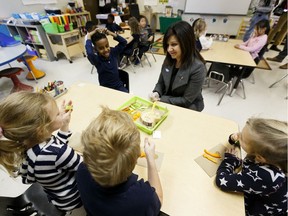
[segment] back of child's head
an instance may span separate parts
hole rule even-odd
[[[94,33],[91,37],[91,40],[94,45],[94,46],[98,46],[96,45],[97,41],[98,41],[102,39],[107,39],[107,36],[103,33],[101,33],[97,31],[96,30],[95,35]]]
[[[197,19],[193,22],[192,27],[194,31],[195,37],[198,38],[205,32],[207,25],[204,19],[200,18]]]
[[[119,184],[125,182],[132,172],[135,166],[140,153],[140,134],[131,117],[126,112],[111,110],[106,107],[102,107],[102,111],[98,117],[90,123],[86,130],[82,134],[82,143],[84,146],[83,158],[86,165],[94,180],[103,187],[111,187]]]
[[[269,34],[270,28],[270,24],[268,20],[264,19],[260,20],[259,22],[257,22],[255,27],[258,29],[262,29],[266,28],[265,33],[267,35]]]
[[[245,125],[249,128],[250,136],[250,142],[251,142],[249,146],[252,148],[253,154],[258,154],[264,158],[268,164],[280,167],[287,174],[287,153],[288,131],[287,122],[271,119],[254,118],[250,118]]]
[[[24,151],[39,143],[44,141],[42,137],[46,137],[49,132],[49,125],[51,121],[50,117],[47,112],[47,104],[51,102],[55,103],[54,99],[47,94],[26,92],[25,90],[21,92],[13,93],[0,102],[0,126],[1,130],[0,137],[0,163],[11,173],[15,167],[15,164],[19,164],[22,158]]]
[[[128,24],[130,28],[132,34],[140,34],[139,22],[138,21],[135,17],[130,17],[128,21]]]
[[[115,19],[114,15],[111,13],[109,15],[108,13],[107,21],[109,21],[109,23],[113,23]]]
[[[85,27],[86,31],[89,32],[93,31],[93,30],[95,27],[96,26],[94,22],[92,21],[87,21]]]

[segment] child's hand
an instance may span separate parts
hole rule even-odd
[[[156,160],[154,159],[155,155],[155,144],[151,142],[149,142],[148,138],[145,138],[144,143],[144,149],[146,156],[147,161]]]
[[[233,148],[229,147],[231,148],[226,148],[226,151],[224,152],[237,156],[235,157],[240,158],[240,149],[239,148],[231,147]]]
[[[234,47],[238,49],[240,49],[240,45],[238,44],[237,43]]]
[[[61,131],[68,132],[69,130],[69,125],[71,118],[71,114],[73,109],[73,105],[71,100],[67,103],[65,103],[65,99],[62,103],[61,107],[61,111],[60,112],[62,116],[62,127],[60,129]]]

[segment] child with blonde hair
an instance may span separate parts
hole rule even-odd
[[[207,25],[204,19],[200,18],[198,18],[193,22],[192,27],[194,31],[196,42],[196,49],[197,47],[198,51],[210,49],[209,48],[212,46],[213,40],[211,37],[209,38],[206,37]]]
[[[286,122],[271,119],[249,118],[241,133],[230,135],[229,142],[233,145],[239,143],[242,148],[247,154],[243,161],[236,156],[236,151],[234,147],[228,149],[225,154],[225,158],[220,165],[217,172],[216,181],[217,186],[226,191],[240,192],[244,193],[245,203],[245,209],[246,215],[286,215],[287,209],[287,144],[288,136],[287,132],[288,128]],[[243,167],[241,171],[237,173],[236,171],[239,167]]]
[[[68,211],[79,207],[82,205],[76,182],[76,172],[78,165],[82,162],[82,158],[77,154],[67,145],[68,139],[71,135],[69,128],[69,124],[71,116],[71,111],[65,111],[66,105],[72,106],[72,101],[67,102],[63,101],[60,112],[54,99],[47,94],[26,92],[23,91],[12,94],[0,102],[0,164],[4,166],[11,175],[20,169],[19,174],[21,173],[23,184],[31,184],[37,182],[43,187],[49,199],[59,210]],[[56,135],[51,134],[58,129],[60,129]]]
[[[140,155],[140,134],[131,117],[126,112],[111,110],[104,106],[100,115],[94,120],[90,124],[82,134],[82,143],[84,146],[83,156],[84,160],[80,165],[77,174],[77,183],[84,206],[88,215],[107,215],[112,216],[116,215],[135,216],[142,216],[146,215],[155,216],[159,214],[162,201],[162,189],[159,177],[156,168],[155,160],[154,156],[155,152],[155,145],[146,139],[144,148],[146,155],[148,170],[148,182],[142,179],[138,180],[138,176],[132,172]]]

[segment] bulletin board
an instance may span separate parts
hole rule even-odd
[[[246,15],[249,8],[249,6],[251,2],[251,0],[186,0],[184,12],[186,13],[207,14],[218,14],[237,15]]]

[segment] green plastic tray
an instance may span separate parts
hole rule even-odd
[[[119,107],[118,108],[117,110],[122,110],[128,107],[133,110],[142,113],[143,110],[144,112],[144,109],[150,108],[153,106],[153,102],[145,100],[145,99],[135,96],[134,96],[126,102]],[[151,135],[156,128],[165,120],[169,113],[169,110],[157,104],[156,104],[155,108],[163,112],[164,113],[160,120],[152,127],[149,127],[141,123],[140,116],[138,119],[134,120],[135,123],[139,129],[148,134]]]

